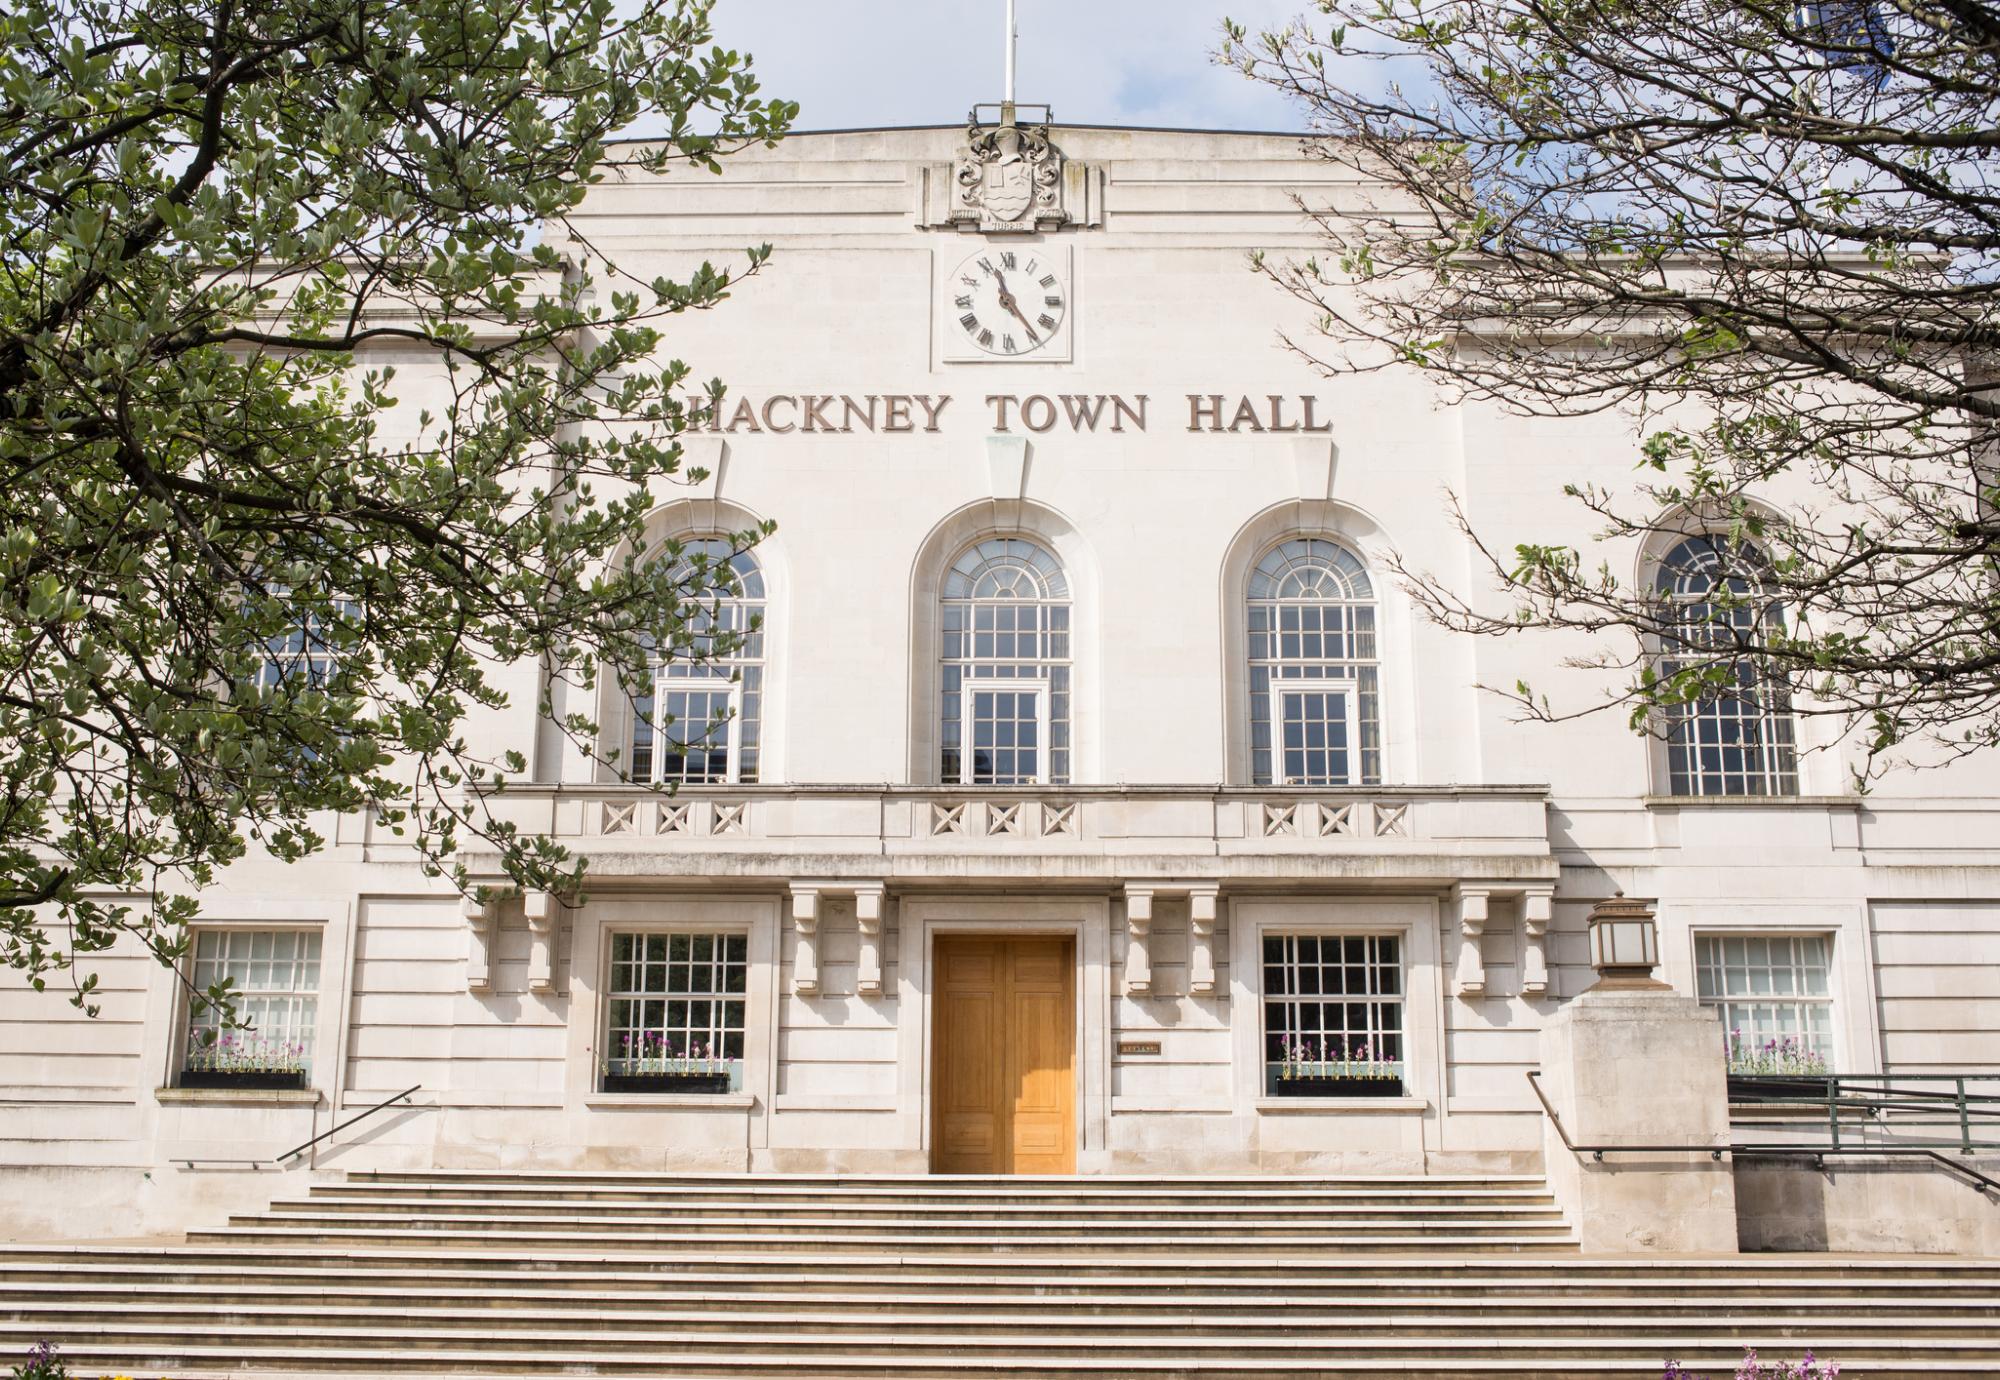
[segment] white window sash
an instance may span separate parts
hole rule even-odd
[[[1051,768],[1050,718],[1051,684],[1044,680],[962,676],[959,697],[960,748],[959,784],[976,785],[974,766],[976,752],[974,711],[975,697],[982,693],[1029,693],[1034,696],[1037,731],[1036,770],[1031,784],[1049,784]]]
[[[1271,681],[1269,714],[1272,738],[1272,773],[1275,785],[1305,784],[1289,772],[1286,759],[1284,703],[1287,696],[1319,693],[1340,695],[1342,703],[1342,715],[1346,733],[1347,780],[1332,784],[1347,786],[1355,785],[1361,775],[1358,711],[1359,681],[1351,678],[1278,679],[1274,674]]]
[[[725,728],[726,772],[722,782],[693,784],[737,784],[741,773],[740,745],[742,714],[742,683],[740,679],[700,679],[677,675],[656,675],[654,689],[653,756],[650,775],[654,782],[663,781],[666,758],[677,745],[685,750],[689,746],[684,719],[669,727],[662,722],[665,698],[671,693],[727,694],[728,716]],[[676,728],[680,736],[671,736]]]

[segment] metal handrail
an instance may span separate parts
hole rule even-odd
[[[390,1106],[407,1099],[422,1088],[420,1084],[413,1086],[361,1112],[345,1121],[339,1123],[288,1151],[273,1157],[271,1164],[282,1166],[283,1162],[295,1157],[340,1131]]]
[[[1530,1070],[1525,1073],[1546,1117],[1554,1127],[1564,1147],[1574,1155],[1587,1154],[1600,1164],[1608,1153],[1682,1153],[1707,1152],[1712,1160],[1720,1161],[1725,1154],[1755,1158],[1810,1158],[1821,1168],[1827,1155],[1921,1156],[1976,1181],[1983,1189],[2000,1190],[1999,1180],[1932,1147],[1912,1145],[1846,1145],[1834,1144],[1821,1146],[1781,1143],[1712,1145],[1623,1143],[1600,1145],[1576,1145],[1540,1085],[1540,1070]],[[1798,1105],[1820,1105],[1810,1101]]]

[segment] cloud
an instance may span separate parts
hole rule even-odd
[[[722,0],[714,11],[721,43],[753,54],[766,94],[801,101],[801,130],[958,123],[975,102],[997,102],[1002,94],[1004,0]],[[1292,130],[1304,127],[1302,113],[1275,92],[1211,61],[1224,14],[1255,29],[1280,26],[1301,8],[1300,0],[1019,0],[1018,96],[1023,102],[1049,103],[1061,122],[1227,129]]]

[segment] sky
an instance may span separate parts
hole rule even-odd
[[[799,130],[962,122],[972,104],[1002,99],[1005,0],[721,0],[714,11],[719,42],[752,54],[766,94],[800,101]],[[1051,105],[1058,122],[1217,129],[1294,130],[1304,127],[1300,114],[1277,93],[1211,61],[1224,15],[1255,30],[1279,27],[1307,6],[1304,0],[1019,0],[1018,99]]]

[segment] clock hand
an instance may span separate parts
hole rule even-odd
[[[1003,305],[1022,323],[1031,341],[1039,339],[1034,327],[1022,312],[1011,294],[1003,298]]]

